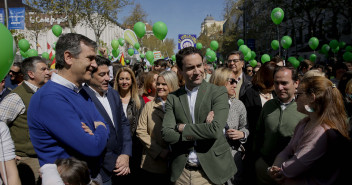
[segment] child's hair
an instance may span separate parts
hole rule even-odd
[[[71,158],[61,159],[57,159],[55,162],[58,168],[58,171],[64,183],[68,185],[99,185],[95,182],[91,180],[89,170],[86,162],[82,161],[79,160],[73,157],[69,157]]]

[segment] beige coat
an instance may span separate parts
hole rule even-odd
[[[161,134],[161,128],[165,112],[164,112],[163,108],[163,104],[158,97],[154,100],[147,103],[143,109],[141,114],[139,120],[136,132],[137,136],[141,141],[143,146],[143,151],[141,164],[141,168],[149,172],[162,174],[166,174],[168,170],[168,163],[167,159],[163,159],[159,157],[160,152],[164,149],[168,150],[168,144],[163,141]]]

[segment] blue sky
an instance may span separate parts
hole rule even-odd
[[[139,2],[146,13],[148,14],[147,19],[148,23],[150,21],[153,23],[160,21],[164,22],[168,28],[168,33],[166,37],[167,38],[175,39],[174,40],[177,45],[178,34],[196,34],[198,38],[201,28],[201,24],[204,20],[205,17],[209,14],[217,21],[223,20],[224,0],[134,0],[135,4]],[[119,13],[118,18],[119,16],[118,22],[122,23],[125,17],[129,16],[133,9],[135,5],[131,5],[123,8],[123,10]],[[175,52],[178,50],[176,44],[175,48]]]

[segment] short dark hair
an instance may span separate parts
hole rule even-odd
[[[278,71],[282,71],[288,69],[286,70],[290,70],[292,75],[291,77],[293,81],[298,81],[299,79],[298,73],[296,69],[294,67],[288,66],[276,66],[275,70],[274,71],[273,76],[275,76],[275,75]]]
[[[159,65],[162,67],[165,67],[166,69],[167,65],[167,61],[164,59],[159,59],[154,62],[154,66]]]
[[[240,51],[233,51],[228,54],[226,59],[230,58],[229,57],[229,56],[234,55],[239,55],[239,59],[242,61],[244,61],[244,56],[242,52]]]
[[[203,62],[203,56],[201,52],[202,51],[194,47],[187,47],[185,48],[184,48],[178,51],[178,53],[176,55],[176,61],[177,65],[181,71],[183,67],[183,60],[186,56],[194,54],[198,54],[202,57],[201,58]]]
[[[104,57],[100,56],[97,55],[95,59],[97,64],[97,67],[104,65],[109,66],[111,66],[111,61],[108,59]],[[92,74],[96,72],[98,70],[97,68],[93,68]]]
[[[16,66],[20,68],[21,70],[21,62],[15,62],[11,65],[14,66]]]
[[[276,64],[284,60],[279,56],[275,56],[271,58],[270,61],[272,61],[276,63]]]
[[[35,57],[29,57],[23,60],[21,64],[21,71],[23,75],[23,79],[25,80],[29,80],[28,71],[36,72],[36,64],[38,63],[42,63],[46,64],[46,62],[44,58],[37,56],[33,56]]]
[[[56,57],[55,55],[56,61],[55,68],[58,69],[63,69],[65,65],[64,53],[65,51],[69,51],[74,57],[78,57],[78,56],[81,52],[81,47],[80,45],[82,41],[85,45],[86,45],[95,49],[97,48],[97,44],[93,41],[87,37],[80,34],[72,33],[68,33],[60,36],[57,42],[56,47]]]
[[[57,159],[54,163],[58,166],[56,167],[61,167],[60,175],[63,181],[63,182],[71,184],[89,184],[91,180],[88,166],[86,162],[77,159],[73,157],[69,157],[71,158],[61,159]]]

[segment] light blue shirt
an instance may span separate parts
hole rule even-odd
[[[199,86],[195,87],[191,90],[187,89],[186,85],[185,88],[185,89],[187,93],[188,102],[190,113],[192,118],[192,122],[194,125],[195,121],[194,114],[194,110],[196,102],[197,94],[198,94]],[[195,150],[192,150],[189,154],[188,158],[188,162],[190,163],[194,163],[199,164],[198,158]],[[196,146],[196,141],[195,144]]]

